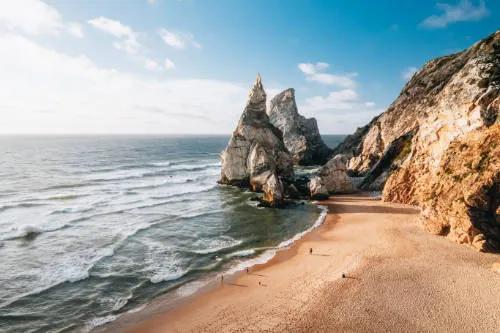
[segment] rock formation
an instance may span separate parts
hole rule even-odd
[[[285,196],[285,189],[294,177],[292,157],[284,145],[281,131],[272,125],[266,113],[266,95],[262,84],[260,75],[258,75],[256,81],[249,94],[247,104],[236,128],[232,135],[226,148],[221,155],[222,166],[220,183],[248,187],[255,192],[264,192],[263,201],[270,206],[279,206],[283,204]]]
[[[428,177],[430,183],[420,188],[422,192],[417,195],[423,209],[422,214],[422,221],[426,229],[435,234],[443,234],[460,243],[470,244],[479,250],[488,249],[500,249],[500,213],[499,209],[500,195],[500,123],[483,130],[475,130],[452,142],[443,154],[439,167],[435,176]],[[388,185],[399,180],[398,175],[390,178]],[[388,192],[385,196],[390,197],[392,193]],[[399,194],[394,190],[395,195]]]
[[[344,141],[335,151],[352,156],[348,165],[351,173],[367,176],[361,186],[366,189],[373,188],[383,189],[383,200],[419,205],[423,208],[424,224],[428,230],[445,235],[461,243],[469,244],[481,250],[500,250],[499,220],[498,215],[499,192],[498,188],[500,168],[498,164],[500,89],[500,30],[465,50],[455,54],[438,58],[427,63],[407,83],[399,96],[386,111]]]
[[[318,175],[312,178],[309,184],[311,198],[316,199],[323,199],[327,198],[329,194],[340,193],[348,193],[353,192],[354,188],[353,184],[350,178],[347,174],[347,169],[346,165],[347,161],[346,157],[342,155],[337,155],[331,159],[319,170]]]
[[[292,155],[295,164],[304,165],[320,165],[325,163],[331,155],[332,151],[323,141],[320,135],[316,120],[313,118],[306,118],[299,114],[296,103],[294,89],[290,88],[275,96],[271,101],[268,113],[271,123],[282,131],[285,145]]]

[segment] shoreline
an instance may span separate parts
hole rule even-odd
[[[198,297],[214,290],[220,286],[219,279],[212,276],[209,276],[204,279],[191,281],[171,291],[176,294],[172,296],[169,292],[126,312],[116,315],[111,315],[113,319],[94,326],[86,330],[88,332],[106,332],[114,330],[114,326],[122,320],[128,321],[130,317],[137,313],[144,314],[147,318],[158,313],[165,313],[180,307]],[[320,201],[310,201],[321,210],[320,214],[313,224],[307,229],[295,235],[291,238],[283,241],[275,247],[269,249],[255,257],[241,262],[233,266],[222,272],[214,272],[217,276],[224,275],[224,282],[232,282],[244,275],[247,268],[252,270],[258,267],[262,267],[272,264],[274,259],[282,252],[290,251],[300,241],[323,226],[329,213],[329,208]],[[190,286],[191,283],[200,285],[194,289],[195,290],[179,295],[179,291]],[[281,258],[280,261],[287,259]]]
[[[466,265],[453,278],[454,283],[461,279],[460,284],[470,284],[462,275],[462,271],[472,265],[478,274],[486,275],[485,286],[490,286],[486,303],[479,304],[484,311],[491,308],[489,316],[494,320],[500,320],[500,304],[500,300],[491,295],[500,294],[500,277],[488,267],[500,258],[495,255],[478,253],[464,246],[457,245],[442,237],[430,235],[417,226],[418,209],[404,205],[384,203],[365,194],[335,196],[318,204],[328,206],[328,213],[323,223],[301,237],[286,248],[278,250],[268,262],[250,267],[250,275],[243,271],[224,277],[224,284],[213,282],[205,286],[171,306],[166,306],[160,297],[136,312],[123,314],[116,321],[94,328],[92,332],[105,332],[124,331],[128,332],[213,331],[293,331],[342,330],[397,329],[415,329],[414,323],[419,321],[410,316],[421,315],[421,326],[431,330],[443,329],[442,324],[433,325],[419,308],[399,314],[406,319],[393,321],[390,328],[363,318],[353,318],[353,309],[358,303],[365,304],[367,313],[379,311],[370,302],[382,302],[386,308],[387,301],[398,304],[407,310],[413,306],[405,296],[414,284],[426,284],[421,278],[423,272],[434,266],[427,257],[435,252],[422,250],[427,256],[419,255],[422,243],[430,247],[444,248],[451,253],[444,257],[443,268],[450,265],[446,258],[457,256],[451,264]],[[392,277],[380,280],[380,275],[386,275],[388,270],[380,270],[380,266],[390,266],[396,264],[390,271],[397,276],[404,275],[410,270],[416,271],[391,287],[393,290],[407,290],[398,298],[388,295],[380,295],[380,285],[393,284]],[[333,302],[325,296],[333,291],[338,295],[350,295],[349,300]],[[457,312],[457,305],[450,307],[449,317],[457,317],[456,326],[460,328],[458,317],[463,310]],[[434,303],[440,304],[432,293],[423,296],[427,304]],[[495,321],[484,321],[479,326],[488,329],[496,328]],[[454,304],[458,296],[446,286],[441,287],[449,293]],[[407,267],[407,258],[413,258],[417,265]],[[434,278],[430,278],[429,290],[433,289],[436,282]],[[417,288],[413,292],[424,292],[426,288]],[[307,253],[312,246],[314,255]],[[389,313],[383,312],[380,317],[384,317]],[[447,276],[448,270],[440,273]],[[310,314],[320,311],[315,317]]]

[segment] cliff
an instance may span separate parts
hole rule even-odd
[[[292,155],[295,164],[304,165],[318,165],[326,163],[332,152],[330,148],[324,143],[320,135],[316,120],[313,118],[306,118],[299,114],[295,99],[295,92],[293,88],[289,88],[275,96],[271,101],[268,113],[270,121],[273,125],[282,131],[285,145]]]
[[[481,250],[500,250],[500,240],[498,212],[498,180],[500,169],[498,159],[500,70],[500,30],[463,51],[455,54],[438,58],[425,64],[404,87],[399,96],[384,113],[375,118],[367,125],[345,140],[334,152],[351,156],[348,165],[350,174],[364,175],[365,179],[361,185],[362,189],[383,189],[383,200],[418,205],[423,208],[424,223],[428,230],[447,236],[462,243],[470,244]]]
[[[259,74],[254,85],[250,91],[247,103],[238,124],[221,156],[222,165],[220,183],[245,187],[257,192],[263,192],[263,202],[270,206],[279,206],[283,204],[287,187],[292,182],[294,177],[292,157],[285,146],[281,131],[272,125],[266,112],[266,95]]]

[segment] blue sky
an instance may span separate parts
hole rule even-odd
[[[5,74],[0,87],[0,106],[5,116],[0,128],[3,133],[231,133],[243,108],[247,91],[259,71],[269,97],[288,87],[295,87],[300,113],[318,118],[321,133],[350,133],[382,111],[393,101],[412,72],[434,57],[459,51],[500,28],[500,1],[372,1],[252,0],[153,0],[117,1],[5,0],[0,3],[0,48],[8,51],[0,56],[0,71]]]

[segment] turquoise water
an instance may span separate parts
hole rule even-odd
[[[27,332],[87,331],[96,326],[115,319],[122,313],[135,310],[156,296],[163,294],[174,297],[192,292],[200,282],[220,272],[242,267],[256,258],[265,256],[291,238],[309,228],[319,219],[320,209],[307,203],[286,209],[257,208],[251,198],[253,194],[236,188],[216,185],[220,169],[219,155],[229,139],[225,136],[175,137],[163,136],[43,137],[0,137],[0,282],[0,331]],[[342,136],[325,136],[330,145],[338,143]]]

